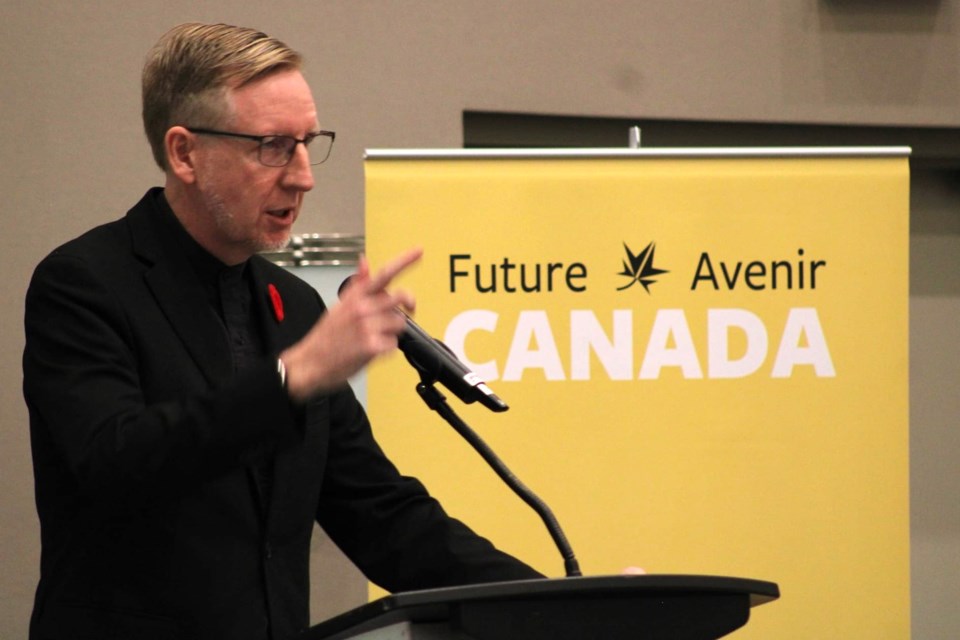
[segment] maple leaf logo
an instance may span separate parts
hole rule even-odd
[[[622,262],[624,269],[618,274],[631,278],[629,283],[617,289],[619,291],[626,289],[638,282],[650,294],[649,285],[656,283],[655,277],[670,272],[653,266],[655,243],[651,242],[638,254],[634,254],[624,241],[624,247],[628,258]]]

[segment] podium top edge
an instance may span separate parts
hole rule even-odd
[[[632,591],[636,593],[671,591],[693,591],[719,593],[738,593],[750,595],[750,606],[757,606],[778,599],[780,595],[779,586],[775,583],[763,580],[724,576],[676,574],[644,574],[640,575],[604,575],[524,580],[466,585],[396,593],[388,595],[374,602],[387,609],[400,605],[404,606],[440,600],[455,599],[460,601],[538,596],[548,596],[552,594],[575,593],[579,594]]]
[[[367,149],[364,153],[364,160],[456,160],[487,159],[662,159],[777,158],[787,159],[806,158],[891,158],[910,157],[913,148],[906,146],[851,146],[847,147],[718,147],[684,148],[545,148],[505,149],[488,148],[480,149]]]
[[[449,618],[455,610],[481,603],[513,602],[531,604],[551,602],[558,603],[574,603],[591,599],[615,598],[622,603],[628,603],[633,599],[654,599],[695,597],[697,602],[704,597],[744,597],[744,606],[750,608],[778,599],[780,595],[778,584],[759,580],[718,576],[647,574],[641,575],[591,576],[568,578],[539,579],[467,585],[395,593],[378,599],[322,622],[309,630],[303,640],[351,638],[364,631],[403,621],[414,623],[442,621]]]

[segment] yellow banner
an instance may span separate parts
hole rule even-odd
[[[759,609],[736,638],[909,638],[908,383],[908,164],[905,157],[799,154],[795,156],[665,157],[648,153],[630,157],[370,158],[366,162],[368,254],[375,266],[409,246],[424,246],[426,258],[400,283],[418,296],[417,322],[457,352],[511,408],[497,415],[476,404],[465,406],[443,390],[453,407],[556,512],[587,574],[615,573],[634,563],[653,573],[726,575],[778,582],[783,597]],[[453,515],[549,575],[561,576],[564,568],[541,522],[413,391],[418,379],[399,353],[368,371],[369,408],[378,439],[404,472],[420,477]]]

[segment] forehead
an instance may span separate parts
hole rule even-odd
[[[317,112],[310,88],[299,70],[281,70],[249,83],[241,87],[229,90],[227,94],[232,107],[234,124],[252,133],[283,133],[300,135],[317,127]]]

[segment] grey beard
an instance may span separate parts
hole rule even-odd
[[[240,239],[234,221],[234,215],[227,207],[222,198],[214,194],[209,193],[204,196],[207,209],[213,213],[215,223],[228,239],[233,240]],[[290,236],[272,243],[260,241],[256,239],[248,239],[248,248],[252,254],[267,251],[279,251],[285,249],[290,243]]]

